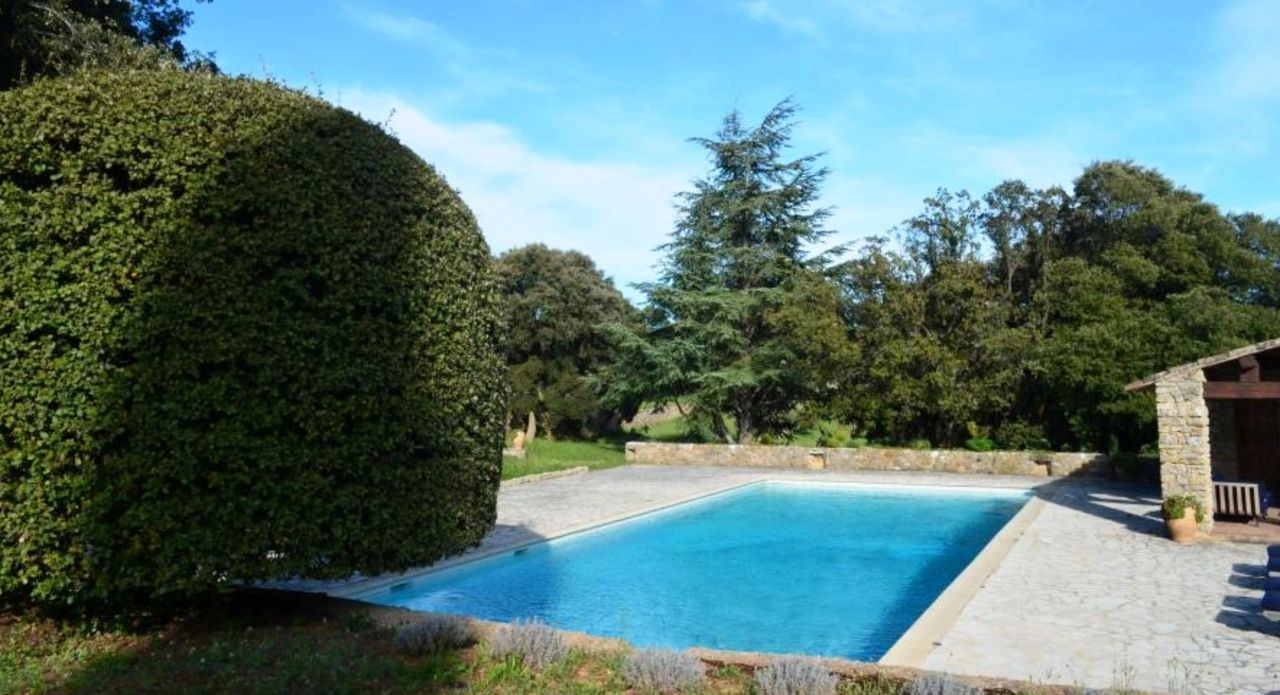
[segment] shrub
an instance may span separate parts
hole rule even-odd
[[[908,441],[906,448],[917,450],[927,450],[933,447],[931,443],[928,439],[919,438]]]
[[[965,441],[964,445],[967,450],[977,452],[989,452],[996,450],[996,444],[992,439],[984,437],[972,437]]]
[[[891,678],[882,676],[873,676],[869,678],[861,678],[844,684],[839,691],[841,695],[904,695],[906,685],[901,682]]]
[[[850,448],[865,448],[869,446],[869,442],[867,438],[863,436],[855,437],[848,440],[846,446]]]
[[[475,630],[469,621],[458,616],[438,614],[429,614],[416,622],[405,625],[396,632],[393,643],[398,652],[413,656],[418,656],[466,647],[476,641]]]
[[[640,650],[627,655],[622,672],[625,680],[633,688],[644,691],[669,692],[695,687],[705,680],[705,668],[701,660],[687,653],[664,650]]]
[[[816,442],[816,446],[821,447],[838,447],[846,438],[847,430],[835,423],[828,421],[819,421],[816,426],[817,433]]]
[[[1204,522],[1204,509],[1199,499],[1191,495],[1174,495],[1164,499],[1162,507],[1163,515],[1165,520],[1178,519],[1182,518],[1188,508],[1194,508],[1194,515],[1197,523]]]
[[[320,100],[266,82],[169,70],[82,74],[0,93],[0,594],[18,594],[50,605],[140,602],[207,591],[232,580],[380,573],[432,562],[477,543],[494,523],[505,395],[498,343],[498,310],[488,251],[469,210],[439,174],[377,127]]]
[[[1000,448],[1007,450],[1019,451],[1036,450],[1049,450],[1051,447],[1041,425],[1019,421],[1007,421],[997,427],[994,434],[994,438]]]
[[[562,659],[569,651],[568,645],[557,631],[544,624],[534,622],[518,621],[499,628],[490,639],[490,653],[495,657],[500,659],[512,656],[518,657],[526,667],[539,669]]]
[[[787,657],[775,661],[763,668],[756,671],[755,682],[760,695],[835,695],[840,679],[815,660],[796,657]]]
[[[953,679],[941,674],[927,674],[911,682],[907,689],[907,695],[983,695],[983,691],[966,683]]]

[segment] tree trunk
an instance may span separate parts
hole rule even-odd
[[[736,439],[736,443],[741,444],[745,444],[751,442],[753,435],[753,424],[749,413],[743,413],[741,412],[736,414],[736,422],[737,426]]]
[[[729,434],[727,426],[721,413],[717,412],[712,415],[712,423],[716,434],[725,444],[732,444],[734,441]]]
[[[688,414],[681,405],[678,398],[673,398],[672,402],[680,416],[684,417],[688,417]]]
[[[531,444],[536,436],[537,430],[536,418],[534,412],[530,411],[528,415],[526,428],[525,431],[525,441],[526,445]]]

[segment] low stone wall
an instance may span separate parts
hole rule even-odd
[[[788,446],[657,443],[653,442],[631,442],[626,445],[625,458],[630,463],[673,465],[734,466],[773,468],[798,468],[840,470],[922,471],[1043,476],[1110,476],[1109,457],[1096,453],[1025,452],[1021,451],[975,452],[964,450],[926,450],[875,448],[816,448]]]

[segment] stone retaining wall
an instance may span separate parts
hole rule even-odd
[[[626,445],[625,457],[628,463],[675,465],[736,466],[774,468],[799,468],[841,470],[859,470],[920,471],[1049,476],[1087,476],[1108,477],[1110,473],[1108,456],[1094,453],[1023,452],[975,452],[964,450],[927,450],[872,448],[817,448],[788,446],[656,443],[652,442],[631,442]]]

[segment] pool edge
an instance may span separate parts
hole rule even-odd
[[[1003,560],[1011,547],[1038,515],[1044,504],[1043,491],[1053,483],[1040,483],[1024,486],[998,486],[975,484],[970,479],[958,484],[885,482],[858,480],[845,481],[798,478],[775,474],[707,490],[672,501],[573,526],[555,534],[456,556],[425,567],[390,576],[377,577],[337,590],[325,591],[328,595],[384,607],[391,606],[370,601],[368,597],[401,583],[416,581],[463,566],[481,562],[537,545],[601,529],[698,501],[751,487],[771,484],[825,487],[881,488],[915,492],[934,491],[973,493],[1029,494],[1027,501],[984,546],[981,550],[878,660],[863,663],[920,668],[937,641],[951,628],[964,608]],[[827,659],[837,657],[813,657]]]
[[[883,665],[921,668],[929,655],[955,623],[967,605],[1001,564],[1012,548],[1039,515],[1047,503],[1043,495],[1045,484],[1030,488],[1035,493],[1026,503],[987,543],[983,548],[937,597],[930,605],[875,663]]]
[[[352,586],[324,592],[328,595],[343,599],[364,600],[362,597],[404,582],[415,581],[459,566],[482,561],[507,553],[513,553],[532,546],[595,530],[714,496],[766,483],[769,479],[757,479],[731,484],[664,503],[570,527],[553,535],[536,537],[525,541],[460,555],[440,561],[430,566],[407,571],[396,575],[373,578]]]

